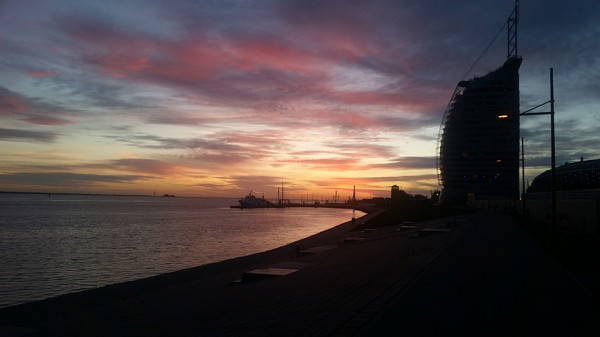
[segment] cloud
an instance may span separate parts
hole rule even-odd
[[[247,163],[255,163],[276,155],[285,147],[285,140],[278,131],[274,131],[266,136],[260,133],[247,132],[243,133],[224,132],[204,137],[191,137],[185,138],[163,137],[155,135],[145,134],[118,133],[104,136],[115,141],[139,148],[157,150],[173,150],[178,152],[173,155],[181,163],[192,167],[215,168],[229,168]]]
[[[112,175],[90,174],[85,174],[66,172],[44,172],[40,173],[34,172],[19,172],[15,173],[8,173],[0,174],[0,181],[4,183],[13,184],[33,185],[42,186],[50,186],[59,187],[62,185],[69,186],[67,185],[80,184],[91,185],[107,183],[133,183],[137,181],[148,179],[144,176],[130,175]]]
[[[159,181],[163,180],[173,182],[179,179],[195,180],[203,178],[195,174],[196,170],[192,167],[187,167],[181,164],[148,158],[119,158],[121,159],[106,160],[94,162],[43,164],[28,163],[24,164],[14,164],[6,167],[7,172],[0,177],[0,182],[4,182],[8,185],[48,186],[59,189],[64,188],[70,190],[74,189],[83,192],[80,187],[105,186],[105,184],[136,184],[151,180]]]
[[[165,137],[148,134],[129,134],[122,136],[106,136],[127,144],[143,148],[158,149],[173,149],[204,150],[222,152],[237,152],[244,149],[241,146],[229,143],[226,139],[219,138],[209,139],[198,137],[181,138]]]
[[[233,175],[228,178],[230,187],[238,191],[238,193],[242,193],[246,194],[250,191],[253,191],[255,195],[260,195],[264,194],[266,198],[275,199],[277,195],[277,191],[284,180],[284,177],[256,175]],[[293,183],[285,182],[284,187],[284,194],[286,190],[290,192],[294,189]]]
[[[141,174],[148,178],[165,177],[174,177],[183,175],[189,171],[180,165],[173,163],[155,159],[143,158],[119,158],[121,159],[116,159],[99,162],[89,163],[81,163],[63,167],[74,171],[83,170],[91,170],[89,169],[108,171],[114,171],[131,172]],[[52,170],[52,167],[47,167],[39,169]]]
[[[229,29],[210,35],[203,30],[169,41],[131,29],[107,19],[83,20],[76,17],[63,21],[62,30],[71,39],[78,50],[86,50],[80,57],[101,74],[124,80],[186,89],[199,95],[208,101],[240,107],[274,100],[281,101],[308,99],[334,104],[384,106],[402,106],[414,108],[430,105],[414,90],[405,90],[416,86],[406,84],[387,87],[386,91],[341,91],[331,87],[331,66],[338,64],[363,68],[376,63],[382,55],[374,52],[366,32],[354,35],[343,29],[338,29],[306,32],[304,26],[286,36],[256,28],[243,30]],[[390,75],[390,67],[380,66],[369,67],[374,71],[386,77]],[[434,89],[435,81],[428,80],[433,91],[447,96],[445,91]],[[348,29],[355,26],[348,22],[340,25]],[[412,82],[415,78],[403,78]],[[355,27],[352,31],[360,31]]]
[[[410,175],[378,176],[333,178],[321,180],[322,179],[314,179],[309,181],[311,186],[318,186],[322,189],[326,189],[332,191],[337,190],[342,197],[345,195],[351,195],[353,187],[356,185],[357,195],[362,195],[389,196],[389,191],[392,185],[398,185],[406,191],[412,193],[426,193],[426,191],[433,190],[439,188],[436,174],[412,174]]]
[[[0,85],[0,120],[8,122],[0,132],[0,140],[55,143],[58,152],[71,153],[79,141],[92,147],[78,162],[47,163],[40,159],[37,167],[48,166],[47,172],[61,171],[61,166],[77,172],[118,172],[154,178],[173,176],[192,180],[200,188],[239,188],[237,183],[270,187],[278,174],[315,180],[290,184],[289,189],[333,187],[328,179],[318,180],[314,176],[328,176],[331,171],[360,172],[353,182],[374,189],[393,183],[401,169],[428,172],[435,168],[435,152],[406,157],[398,154],[418,152],[420,146],[432,150],[442,115],[453,89],[505,21],[514,3],[497,1],[400,1],[374,0],[321,1],[317,0],[176,2],[160,0],[127,2],[108,0],[102,4],[86,1],[61,1],[29,7],[26,2],[6,2],[0,15],[0,56],[4,63]],[[525,58],[520,72],[522,106],[527,107],[548,99],[548,67],[555,67],[557,109],[557,145],[560,159],[598,156],[598,102],[600,10],[595,2],[576,0],[566,8],[563,2],[534,0],[521,3],[520,52]],[[521,121],[530,163],[542,165],[549,152],[547,120]],[[506,55],[505,33],[501,35],[468,76],[482,75],[501,65]],[[228,172],[245,172],[261,163],[263,175],[239,181],[227,176]],[[23,127],[23,123],[33,126],[62,126],[60,133]],[[414,183],[429,188],[434,180],[405,177]],[[10,162],[33,162],[36,158],[14,155]],[[107,153],[119,153],[124,159],[99,158]],[[352,186],[352,180],[344,177],[336,183]]]
[[[407,156],[394,159],[388,164],[380,164],[372,165],[372,167],[377,168],[404,169],[436,169],[436,157],[429,156],[427,157],[423,157]]]
[[[27,130],[17,129],[12,129],[0,128],[0,140],[7,141],[19,141],[48,142],[54,142],[58,138],[58,134],[52,132],[38,131]]]
[[[312,169],[332,171],[341,171],[357,169],[363,166],[359,159],[343,158],[322,158],[314,159],[306,158],[302,159],[298,158],[299,159],[291,159],[279,160],[277,164],[295,164],[303,166]]]
[[[380,176],[354,177],[346,178],[336,178],[326,180],[329,181],[331,186],[348,186],[348,182],[350,182],[350,185],[364,185],[375,184],[383,182],[396,182],[396,184],[403,181],[408,182],[419,180],[437,180],[437,174],[408,174],[406,175]],[[315,179],[314,184],[321,184],[323,183]]]
[[[569,161],[577,160],[581,157],[588,159],[596,159],[600,158],[600,153],[598,150],[598,131],[599,123],[592,119],[583,123],[577,119],[556,119],[555,125],[556,143],[556,159],[557,165]],[[528,124],[527,127],[521,128],[521,135],[524,139],[525,159],[527,166],[540,166],[547,167],[550,163],[550,135],[551,137],[549,122],[544,120],[539,124]]]
[[[0,116],[4,116],[15,115],[24,112],[28,109],[28,105],[24,97],[13,92],[3,87],[0,87]]]
[[[152,159],[132,158],[128,158],[122,159],[113,160],[109,163],[118,169],[149,174],[147,173],[154,174],[164,176],[172,175],[181,171],[181,169],[176,165],[162,161]]]
[[[26,72],[27,76],[34,78],[49,78],[57,76],[57,73],[53,71],[47,70],[29,70],[27,71]]]
[[[358,137],[363,142],[353,141],[351,138],[323,144],[322,150],[306,150],[289,152],[288,155],[293,158],[307,159],[324,158],[335,158],[332,160],[340,160],[340,158],[355,163],[357,168],[366,168],[365,164],[357,165],[361,160],[365,160],[371,158],[391,158],[395,149],[389,145],[376,144],[379,140],[375,137],[371,139],[364,137]]]
[[[152,124],[177,125],[198,125],[216,121],[214,118],[198,117],[192,116],[185,114],[174,112],[169,112],[168,114],[162,113],[159,115],[152,115],[147,117],[145,121]]]
[[[31,124],[44,125],[63,125],[72,123],[71,121],[64,118],[67,114],[65,109],[51,103],[46,102],[44,99],[27,97],[0,86],[0,116],[17,119]]]

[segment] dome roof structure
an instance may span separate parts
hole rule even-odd
[[[565,164],[555,168],[555,182],[557,191],[566,191],[592,189],[600,189],[600,159],[598,159]],[[536,177],[527,189],[527,193],[543,192],[547,192],[551,191],[551,170],[547,170]]]

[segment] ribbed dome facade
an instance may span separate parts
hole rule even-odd
[[[600,189],[600,160],[591,160],[565,164],[555,168],[555,182],[557,191],[567,191],[593,189]],[[551,192],[551,169],[542,173],[535,178],[527,189],[527,193],[546,192]]]

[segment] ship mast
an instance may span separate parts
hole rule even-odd
[[[519,0],[515,0],[515,6],[512,13],[507,21],[508,44],[507,45],[507,59],[518,58],[518,32],[519,10]]]

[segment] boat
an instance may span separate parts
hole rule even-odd
[[[280,207],[274,203],[271,202],[264,198],[264,196],[260,197],[261,198],[257,197],[250,190],[250,193],[243,198],[239,200],[240,208],[273,208]]]

